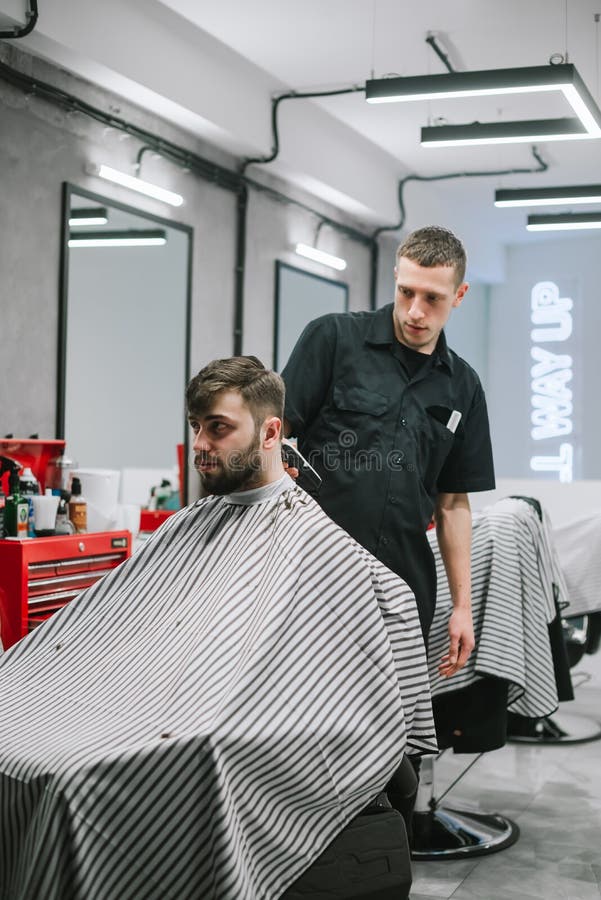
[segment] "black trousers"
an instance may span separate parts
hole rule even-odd
[[[386,793],[393,808],[400,812],[404,820],[410,845],[412,840],[412,817],[416,799],[419,780],[419,772],[421,761],[419,757],[405,755],[400,765],[391,778],[386,787]]]

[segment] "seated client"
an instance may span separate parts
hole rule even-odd
[[[405,752],[435,751],[426,660],[415,600],[407,585],[334,524],[284,470],[280,454],[284,388],[282,380],[251,356],[209,363],[190,383],[186,397],[194,435],[195,465],[210,495],[175,513],[135,555],[14,646],[0,659],[0,898],[36,900],[211,898],[243,900],[278,897],[312,862],[327,844],[385,785]],[[140,439],[153,440],[148,423]]]

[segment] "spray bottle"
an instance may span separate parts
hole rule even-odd
[[[5,536],[5,518],[6,496],[2,486],[2,476],[6,472],[11,471],[12,467],[12,460],[5,457],[0,456],[0,540]]]

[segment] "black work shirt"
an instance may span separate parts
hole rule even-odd
[[[461,493],[493,489],[495,485],[486,403],[478,376],[468,364],[447,347],[443,332],[434,351],[411,376],[403,362],[402,349],[394,335],[392,303],[375,312],[326,315],[310,323],[304,330],[282,374],[286,385],[285,415],[303,453],[324,479],[317,499],[329,516],[382,562],[406,580],[416,595],[422,626],[427,633],[433,615],[436,593],[435,563],[425,533],[433,513],[438,492]],[[448,426],[453,412],[462,414],[455,430]]]

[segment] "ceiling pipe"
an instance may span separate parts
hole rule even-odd
[[[14,28],[4,31],[0,31],[0,39],[16,39],[24,37],[31,33],[34,29],[37,23],[38,17],[38,13],[37,0],[29,0],[29,7],[26,13],[27,22],[23,27],[15,26]]]
[[[430,45],[434,51],[441,60],[449,72],[454,72],[456,71],[451,64],[448,57],[441,49],[437,43],[435,34],[430,31],[425,39],[426,43]]]

